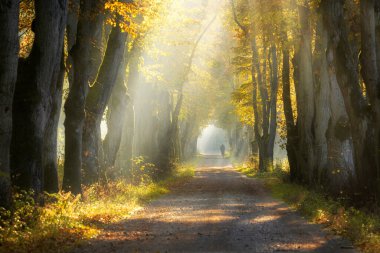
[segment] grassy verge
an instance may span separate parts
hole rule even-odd
[[[322,192],[310,190],[300,185],[285,182],[287,171],[276,169],[271,173],[262,174],[252,167],[248,165],[240,165],[235,168],[249,177],[262,178],[268,187],[272,192],[273,196],[283,200],[311,221],[315,223],[322,224],[335,233],[351,240],[355,246],[359,248],[362,252],[373,253],[380,252],[380,214],[357,209],[346,205],[337,200],[332,199],[326,194]]]
[[[51,201],[43,207],[36,206],[30,194],[24,192],[15,196],[15,209],[13,214],[4,210],[0,210],[0,252],[64,252],[81,242],[95,237],[100,234],[106,225],[126,219],[141,206],[158,197],[169,192],[171,188],[194,176],[194,168],[187,166],[180,166],[172,176],[158,183],[151,182],[135,185],[122,180],[111,182],[105,185],[98,184],[85,188],[82,200],[80,196],[75,197],[69,193],[60,193],[47,196]]]

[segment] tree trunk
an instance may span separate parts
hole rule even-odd
[[[119,71],[124,55],[127,33],[123,32],[118,25],[113,27],[110,33],[104,58],[94,85],[90,89],[86,104],[86,117],[83,134],[83,158],[84,180],[86,184],[94,183],[98,179],[100,166],[99,152],[100,134],[97,134],[97,129],[100,129],[100,126],[102,118],[118,76]]]
[[[77,31],[78,21],[80,9],[80,0],[70,0],[69,5],[67,17],[66,35],[67,41],[67,50],[69,53],[66,60],[66,65],[69,84],[70,89],[74,79],[73,62],[72,55],[70,55],[70,51],[71,51],[76,42]]]
[[[65,121],[65,159],[64,170],[63,189],[79,195],[82,191],[81,186],[82,146],[82,135],[85,116],[85,103],[88,92],[88,84],[91,78],[92,71],[97,68],[97,60],[91,57],[97,49],[97,39],[102,30],[103,18],[101,14],[101,1],[83,0],[80,5],[80,11],[75,44],[70,52],[73,62],[73,79],[65,106],[65,112],[66,116]]]
[[[314,168],[314,147],[313,124],[315,114],[314,101],[314,89],[312,63],[311,38],[310,24],[309,15],[310,15],[308,7],[303,6],[299,6],[299,16],[301,27],[301,33],[300,42],[297,55],[299,79],[297,83],[298,87],[296,87],[297,95],[297,109],[298,111],[297,126],[300,145],[298,146],[303,148],[299,149],[298,160],[300,168],[302,168],[301,173],[302,181],[312,184],[314,173],[315,173]]]
[[[366,88],[367,94],[371,108],[370,111],[373,116],[369,119],[370,125],[367,131],[367,140],[372,144],[372,159],[375,163],[370,166],[367,176],[371,177],[374,181],[369,185],[374,187],[375,194],[380,198],[380,120],[380,78],[378,70],[380,66],[377,66],[377,48],[380,41],[376,41],[376,29],[375,6],[375,0],[360,0],[361,18],[361,52],[360,56],[361,72]],[[371,141],[368,137],[373,138]]]
[[[297,159],[298,145],[297,131],[294,119],[292,104],[291,100],[290,77],[290,65],[289,52],[287,48],[283,48],[283,64],[282,75],[283,91],[282,95],[284,112],[286,122],[286,126],[287,140],[286,147],[290,169],[290,181],[298,181],[297,175],[299,175],[299,171]]]
[[[163,171],[164,171],[169,162],[168,139],[168,133],[171,126],[172,118],[172,113],[173,107],[171,101],[172,101],[172,97],[168,90],[165,89],[159,93],[163,102],[160,107],[159,126],[158,135],[159,151],[155,160],[155,164]]]
[[[315,180],[317,186],[325,184],[328,177],[328,152],[327,133],[329,126],[329,120],[331,116],[329,96],[331,92],[325,52],[326,50],[326,33],[321,20],[318,20],[317,25],[316,43],[315,47],[313,64],[314,72],[315,105],[315,122],[314,124],[315,140]]]
[[[354,194],[352,187],[355,182],[355,169],[353,157],[353,147],[351,134],[349,126],[349,121],[346,110],[344,106],[344,101],[336,77],[333,73],[329,73],[330,77],[330,88],[329,100],[331,115],[327,132],[328,150],[328,165],[327,189],[336,196],[348,196]]]
[[[116,118],[110,118],[109,121],[119,121],[121,117],[122,121],[123,119],[122,137],[120,146],[118,150],[117,149],[116,162],[117,166],[127,169],[132,167],[132,160],[135,154],[135,148],[136,150],[135,141],[136,130],[135,123],[135,107],[136,91],[135,87],[138,85],[139,77],[139,59],[141,52],[140,48],[137,45],[136,39],[133,44],[132,48],[128,56],[128,67],[129,71],[127,81],[127,87],[128,95],[123,94],[123,96],[128,96],[129,102],[126,107],[118,109],[123,114],[119,115],[113,114]]]
[[[170,174],[174,168],[174,164],[179,157],[177,155],[178,150],[177,149],[177,141],[179,137],[179,133],[178,124],[180,111],[182,107],[183,99],[183,94],[181,93],[178,98],[177,102],[172,115],[172,119],[170,124],[167,130],[166,137],[165,139],[161,141],[161,145],[160,149],[161,149],[160,161],[157,165],[160,170],[159,177],[164,177]]]
[[[122,137],[119,150],[117,152],[116,159],[116,163],[118,167],[125,169],[130,169],[132,166],[132,159],[134,158],[135,152],[134,138],[135,136],[135,114],[134,107],[131,100],[128,105],[123,111],[123,117],[124,125],[122,129]]]
[[[252,53],[252,65],[251,69],[252,83],[252,102],[254,118],[254,127],[255,139],[257,140],[259,157],[259,171],[265,171],[265,167],[263,163],[263,153],[262,155],[263,150],[262,137],[260,134],[259,125],[260,121],[258,108],[257,95],[258,97],[257,91],[258,83],[260,82],[261,78],[261,73],[260,68],[258,64],[258,58],[255,38],[253,38],[251,43]],[[257,79],[255,78],[255,74],[257,70]]]
[[[18,76],[13,106],[13,126],[11,159],[12,175],[13,181],[16,186],[26,190],[33,189],[36,196],[43,190],[43,146],[46,127],[52,108],[52,95],[54,94],[58,76],[56,71],[60,70],[66,20],[67,4],[66,0],[53,0],[49,1],[37,0],[35,2],[36,17],[32,26],[35,36],[32,50],[28,58],[20,60],[18,72]]]
[[[314,66],[316,74],[316,105],[315,135],[316,147],[316,168],[318,172],[318,185],[323,185],[328,191],[336,196],[348,195],[352,184],[352,179],[355,173],[354,171],[351,136],[350,130],[348,126],[348,117],[344,105],[343,98],[338,85],[335,73],[328,69],[326,52],[327,50],[328,36],[325,28],[323,22],[318,23],[318,32],[315,57],[317,59]]]
[[[375,19],[376,37],[376,48],[377,66],[378,70],[377,71],[379,80],[380,78],[380,1],[375,1]]]
[[[104,158],[104,162],[106,167],[112,167],[115,165],[116,157],[120,147],[121,142],[123,138],[123,130],[126,120],[132,120],[129,118],[127,118],[127,111],[131,105],[130,100],[127,94],[126,81],[125,83],[126,69],[126,59],[124,59],[119,69],[116,82],[115,88],[114,88],[110,99],[110,103],[108,107],[107,121],[107,125],[108,131],[103,143]]]
[[[2,0],[0,2],[0,87],[0,207],[10,208],[11,202],[10,162],[10,150],[12,131],[12,105],[15,86],[17,77],[18,57],[19,46],[18,31],[19,7],[19,0],[14,0],[10,1]]]
[[[196,121],[196,115],[195,113],[191,115],[190,114],[189,118],[182,122],[180,130],[180,136],[181,146],[180,144],[181,152],[181,160],[185,161],[190,158],[193,154],[192,151],[193,149],[189,147],[193,144],[192,141],[194,133],[194,130],[197,125],[193,123],[197,122]]]
[[[275,140],[277,133],[277,108],[278,86],[278,68],[277,53],[277,49],[274,44],[271,48],[271,78],[270,76],[271,94],[269,104],[268,113],[270,113],[270,118],[268,124],[269,124],[267,149],[269,166],[272,170],[273,164],[274,148]]]
[[[377,186],[378,185],[376,172],[377,168],[376,149],[375,127],[373,124],[375,118],[372,114],[377,110],[368,110],[368,106],[363,96],[359,81],[358,67],[356,61],[353,57],[353,50],[349,41],[347,24],[344,18],[343,9],[344,1],[323,0],[321,4],[324,22],[329,36],[327,55],[328,62],[330,70],[336,73],[337,81],[343,96],[345,106],[348,116],[352,135],[354,150],[354,157],[357,179],[357,195],[362,200],[370,198],[372,196],[376,196]],[[370,92],[374,89],[371,88],[366,91]],[[369,94],[370,98],[374,94]]]
[[[58,69],[56,69],[54,74],[58,76],[54,79],[56,82],[56,87],[54,88],[54,92],[52,92],[52,109],[47,123],[44,140],[43,153],[44,184],[44,191],[51,193],[55,193],[59,191],[58,174],[57,144],[58,138],[58,128],[59,120],[61,112],[62,100],[62,95],[64,79],[65,72],[64,57],[64,52],[62,52],[61,63]]]
[[[259,54],[256,43],[256,39],[254,37],[251,41],[252,57],[252,76],[253,94],[252,92],[253,99],[254,125],[255,139],[257,140],[259,151],[259,170],[262,172],[270,171],[273,167],[273,154],[277,125],[277,103],[278,81],[278,68],[276,47],[272,46],[269,53],[269,57],[271,64],[270,68],[271,70],[270,81],[271,93],[269,98],[267,86],[265,83],[266,77],[266,61],[265,61],[262,73],[260,67]],[[257,88],[259,88],[261,99],[261,109],[259,112],[259,106],[257,102]],[[266,51],[264,47],[263,55],[266,56]],[[255,78],[255,74],[257,74],[257,78]]]

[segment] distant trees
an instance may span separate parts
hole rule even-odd
[[[238,25],[241,30],[243,47],[249,44],[250,50],[250,69],[245,69],[242,71],[250,71],[250,80],[252,92],[253,122],[253,129],[259,152],[259,167],[260,171],[265,172],[271,170],[273,166],[273,156],[277,125],[277,104],[278,82],[278,73],[277,48],[273,40],[273,34],[263,34],[261,44],[263,50],[260,54],[257,41],[258,34],[257,29],[260,27],[255,22],[249,13],[243,13],[250,17],[248,25],[240,22],[236,9],[234,0],[230,0],[230,4],[232,9],[233,20]],[[246,5],[250,10],[260,5],[254,6],[247,2]],[[264,20],[260,25],[266,25]],[[274,28],[269,25],[269,30]]]
[[[189,75],[192,69],[196,51],[202,39],[210,27],[214,22],[216,18],[216,15],[206,26],[200,33],[196,38],[193,44],[188,57],[185,61],[184,71],[182,75],[178,81],[178,98],[171,116],[171,120],[166,132],[160,142],[160,150],[159,157],[157,161],[158,165],[162,171],[163,175],[170,173],[173,168],[174,168],[173,163],[177,159],[181,157],[181,145],[179,131],[180,121],[180,113],[182,109],[184,97],[184,86],[188,81]],[[182,143],[182,145],[186,146],[186,143]],[[189,133],[183,132],[185,135]]]

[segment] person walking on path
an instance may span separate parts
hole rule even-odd
[[[220,147],[221,154],[224,159],[225,156],[225,147],[223,143]]]

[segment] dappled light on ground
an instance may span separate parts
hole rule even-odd
[[[260,223],[272,221],[276,220],[281,217],[278,215],[264,215],[257,217],[252,220],[251,222],[254,223]]]
[[[324,252],[356,252],[354,251],[341,249],[350,244],[342,239],[331,236],[322,231],[320,226],[310,224],[300,217],[283,203],[270,197],[262,182],[256,179],[250,179],[235,171],[228,160],[215,156],[205,157],[200,158],[199,166],[194,179],[172,189],[171,193],[148,205],[128,220],[107,226],[104,234],[79,248],[74,252],[106,252],[109,248],[116,252],[264,252],[287,251],[296,252],[301,251]]]

